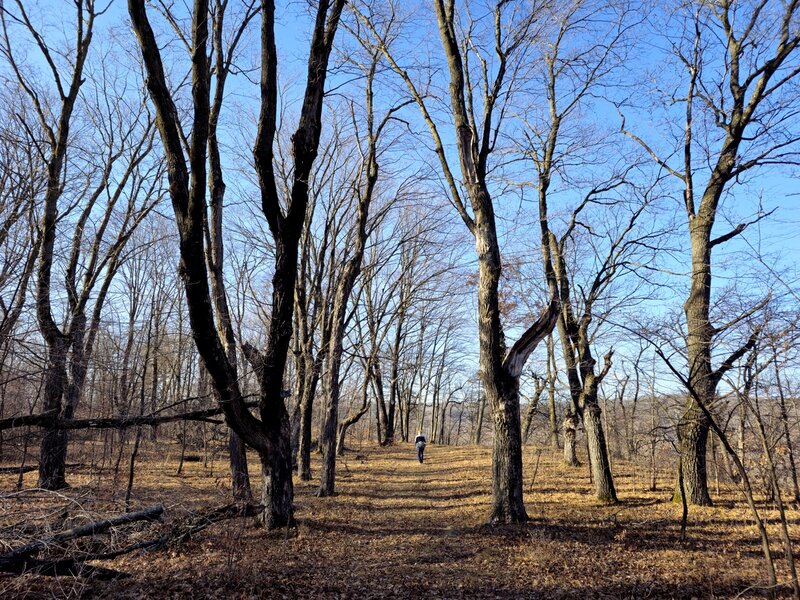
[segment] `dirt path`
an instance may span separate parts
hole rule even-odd
[[[733,597],[760,579],[761,566],[754,535],[742,509],[714,508],[693,511],[688,545],[682,548],[677,540],[679,508],[667,502],[668,480],[657,493],[644,492],[646,478],[625,464],[616,466],[618,489],[625,503],[616,507],[597,506],[591,499],[585,469],[565,469],[549,451],[543,451],[532,493],[525,495],[531,523],[516,527],[489,528],[483,524],[489,512],[490,448],[427,446],[425,464],[419,465],[412,444],[400,444],[390,449],[366,448],[351,452],[339,463],[336,498],[315,498],[316,482],[296,482],[297,530],[266,533],[243,521],[217,525],[173,550],[146,555],[128,555],[105,565],[131,574],[130,579],[99,583],[74,582],[53,592],[53,582],[30,576],[6,583],[6,597],[19,597],[48,585],[52,596],[131,598],[678,598]],[[198,507],[220,504],[224,494],[219,482],[195,465],[176,482],[170,464],[153,465],[139,490],[139,502],[163,501],[169,508],[192,498]],[[525,449],[526,477],[532,477],[537,450]],[[741,597],[760,596],[755,590]]]

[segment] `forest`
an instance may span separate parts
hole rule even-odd
[[[800,237],[797,183],[800,163],[800,1],[792,0],[0,0],[0,526],[0,598],[800,598],[795,552],[800,548],[800,369]]]

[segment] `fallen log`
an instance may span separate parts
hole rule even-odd
[[[128,577],[126,573],[103,567],[85,564],[90,561],[103,560],[110,560],[137,550],[153,551],[185,541],[195,534],[216,523],[233,518],[257,516],[266,508],[262,505],[233,503],[194,515],[173,525],[168,533],[147,541],[139,542],[117,550],[99,553],[89,553],[79,556],[48,560],[37,559],[34,555],[52,544],[105,531],[111,527],[143,520],[151,520],[160,516],[164,509],[160,506],[89,524],[56,534],[45,539],[36,541],[4,555],[0,555],[0,572],[18,574],[34,572],[38,574],[50,576],[67,575],[105,579]]]
[[[182,526],[176,526],[171,537],[176,541],[182,541],[215,523],[233,518],[246,517],[255,517],[264,511],[265,506],[260,504],[248,504],[232,503],[211,510],[196,516],[191,519],[189,523]]]
[[[25,563],[21,571],[5,571],[9,573],[19,575],[26,573],[34,573],[47,576],[65,576],[88,577],[101,580],[119,579],[129,577],[129,574],[104,567],[86,564],[86,559],[79,559],[73,558],[57,560],[44,560],[29,558]]]
[[[0,468],[0,474],[15,474],[26,473],[38,470],[38,466],[5,466]]]
[[[51,546],[74,539],[99,534],[115,527],[146,520],[151,521],[160,518],[164,511],[163,506],[156,506],[144,510],[128,513],[115,517],[86,524],[39,539],[0,556],[0,572],[15,573],[22,573],[33,567],[42,568],[43,564],[55,563],[59,561],[40,561],[34,558],[35,555]]]
[[[39,465],[29,465],[27,466],[6,466],[0,467],[0,474],[15,474],[26,473],[36,471],[39,469]],[[72,469],[86,466],[86,463],[66,463],[64,468]]]

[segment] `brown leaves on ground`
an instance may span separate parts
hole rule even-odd
[[[665,473],[658,492],[646,491],[648,475],[627,464],[615,465],[621,505],[603,506],[593,502],[585,468],[566,468],[545,450],[532,483],[537,449],[526,448],[526,505],[532,521],[524,526],[490,527],[483,524],[489,512],[490,448],[428,446],[425,463],[420,466],[410,443],[388,448],[368,448],[349,453],[338,465],[337,497],[315,498],[316,482],[296,482],[297,530],[264,532],[245,518],[218,524],[165,551],[130,554],[100,565],[130,574],[130,578],[107,582],[30,575],[0,578],[0,597],[223,598],[716,598],[763,596],[763,567],[755,529],[734,492],[725,490],[717,508],[691,508],[687,544],[679,543],[680,507],[669,502],[669,481]],[[188,511],[225,503],[223,463],[217,461],[213,475],[199,463],[188,464],[184,475],[174,476],[174,463],[153,458],[138,467],[136,502],[142,504],[163,503],[171,520]],[[2,477],[2,526],[18,523],[21,510],[49,514],[42,498],[25,501],[10,496],[14,477]],[[73,503],[90,501],[91,480],[75,475],[75,486],[64,495]],[[782,560],[777,562],[784,582],[787,578]]]

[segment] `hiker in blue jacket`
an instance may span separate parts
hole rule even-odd
[[[426,438],[422,434],[420,430],[417,435],[415,439],[415,445],[417,449],[417,452],[419,463],[423,463],[423,457],[424,451],[426,444]]]

